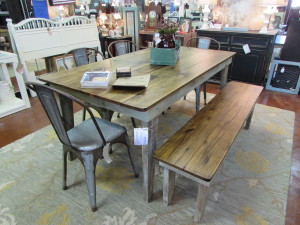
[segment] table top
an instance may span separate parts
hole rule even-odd
[[[88,96],[96,98],[101,101],[113,103],[136,111],[145,112],[172,95],[177,91],[193,83],[200,76],[204,75],[225,61],[230,60],[235,53],[227,51],[220,51],[185,47],[181,47],[178,61],[175,66],[164,66],[150,65],[150,53],[149,49],[142,50],[82,66],[69,70],[41,76],[39,80],[52,84],[53,86],[65,88]],[[112,72],[113,81],[115,78],[115,71],[117,67],[131,66],[132,76],[151,74],[151,79],[148,87],[144,89],[124,88],[113,88],[111,85],[106,88],[95,89],[91,88],[81,88],[80,81],[84,73],[93,69],[103,67],[107,70]]]

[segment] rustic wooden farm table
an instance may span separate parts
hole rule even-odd
[[[99,112],[103,118],[110,119],[114,111],[118,112],[142,121],[141,126],[149,129],[148,145],[142,146],[143,172],[145,200],[150,202],[153,190],[154,168],[154,163],[152,155],[156,148],[156,140],[158,117],[164,110],[191,91],[195,89],[197,94],[196,101],[198,102],[196,110],[199,110],[200,89],[200,85],[209,79],[218,72],[221,71],[221,87],[226,86],[228,67],[232,63],[233,52],[210,50],[187,47],[181,47],[178,61],[176,66],[162,66],[150,65],[150,51],[147,49],[108,59],[69,70],[41,76],[40,80],[48,83],[52,86],[75,96],[80,99],[97,107]],[[132,76],[137,76],[147,74],[151,74],[151,79],[147,88],[143,89],[123,88],[121,89],[110,87],[100,89],[86,88],[81,88],[80,81],[84,72],[92,70],[96,68],[103,67],[107,70],[114,72],[117,67],[124,67],[131,66]],[[61,103],[64,116],[67,120],[72,121],[73,115],[73,110],[71,106],[65,99],[61,99]],[[73,125],[71,121],[67,126],[71,128]]]

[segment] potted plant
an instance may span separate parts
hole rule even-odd
[[[174,48],[176,47],[175,42],[175,34],[179,27],[179,24],[175,22],[171,21],[168,23],[164,23],[162,22],[158,23],[157,27],[158,33],[160,33],[161,42],[158,43],[157,47],[160,48]]]
[[[179,26],[177,23],[171,22],[169,23],[159,23],[157,26],[158,33],[160,33],[160,38],[162,40],[158,43],[156,48],[150,48],[150,64],[157,65],[176,65],[179,55],[180,44],[175,41],[175,34]]]

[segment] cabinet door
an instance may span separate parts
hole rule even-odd
[[[231,68],[230,78],[233,80],[242,81],[252,83],[261,84],[263,81],[265,74],[265,72],[261,70],[263,66],[265,61],[265,53],[264,51],[254,50],[252,48],[251,53],[245,54],[242,48],[231,48],[230,50],[235,52],[237,53],[234,57],[233,64]]]

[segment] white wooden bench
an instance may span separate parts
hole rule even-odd
[[[154,157],[164,169],[163,188],[163,200],[164,204],[169,205],[171,201],[174,189],[175,177],[175,173],[180,174],[200,184],[199,185],[194,222],[200,222],[205,206],[206,199],[208,192],[208,188],[213,177],[223,160],[233,142],[246,122],[246,129],[249,129],[252,116],[255,104],[263,88],[264,87],[238,82],[231,82],[217,95],[199,112],[183,127],[176,133],[154,153]]]

